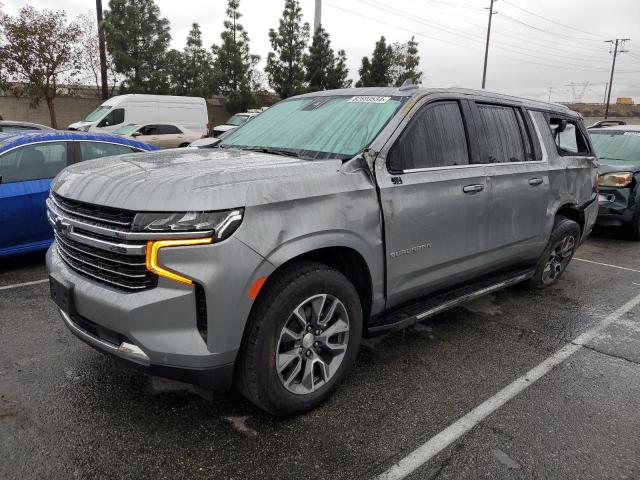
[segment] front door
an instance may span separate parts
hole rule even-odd
[[[469,114],[466,101],[444,100],[414,106],[414,114],[401,125],[402,132],[385,147],[376,161],[376,174],[383,210],[386,247],[387,281],[387,300],[389,306],[462,282],[472,277],[483,264],[483,255],[488,247],[488,233],[486,227],[489,211],[489,198],[485,166],[472,164],[471,160],[476,154],[475,144],[467,127]]]
[[[0,155],[0,214],[0,254],[10,254],[46,246],[52,240],[52,231],[47,219],[45,201],[49,194],[51,179],[68,164],[68,148],[66,142],[48,142],[19,147]]]

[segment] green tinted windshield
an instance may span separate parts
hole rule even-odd
[[[239,126],[245,123],[249,118],[248,116],[242,115],[233,115],[225,124],[230,125]]]
[[[640,162],[640,132],[628,131],[591,131],[590,135],[595,151],[599,158],[606,162],[608,160],[618,162]]]
[[[135,131],[139,126],[140,125],[134,124],[128,124],[115,130],[113,133],[117,135],[129,135]]]
[[[109,106],[100,106],[86,117],[84,121],[90,122],[94,122],[102,118],[102,117],[105,113],[111,109],[111,107]]]
[[[269,148],[288,150],[307,158],[350,158],[368,146],[401,105],[401,100],[397,98],[377,96],[319,96],[285,100],[268,109],[232,133],[220,143],[221,147],[246,147]]]

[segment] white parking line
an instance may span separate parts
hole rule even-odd
[[[604,263],[590,260],[579,258],[574,257],[573,260],[589,263],[617,269],[634,272],[636,273],[640,273],[640,270],[625,267]]]
[[[432,458],[468,432],[479,423],[553,369],[562,363],[579,350],[603,330],[635,307],[640,303],[640,294],[635,297],[603,319],[599,324],[580,335],[524,375],[517,379],[432,438],[405,457],[376,478],[376,480],[397,480],[405,478]]]
[[[6,290],[16,288],[33,285],[44,283],[48,282],[50,280],[46,279],[42,279],[40,280],[39,280],[28,282],[4,286],[0,286],[0,290]]]

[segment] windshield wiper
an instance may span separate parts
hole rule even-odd
[[[300,154],[294,151],[282,149],[267,147],[240,147],[241,150],[245,150],[277,155],[289,156],[292,157],[301,158]]]

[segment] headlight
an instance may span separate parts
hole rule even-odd
[[[211,231],[215,239],[219,241],[229,237],[239,226],[242,221],[244,210],[242,209],[213,212],[191,212],[169,213],[139,213],[135,215],[132,226],[133,231],[142,232],[200,232]]]
[[[599,185],[602,187],[624,187],[628,185],[632,182],[633,178],[633,172],[615,172],[611,173],[603,174],[599,176]]]
[[[199,238],[189,238],[154,240],[148,241],[146,249],[146,266],[148,270],[158,275],[186,284],[193,284],[192,280],[182,274],[162,265],[159,260],[159,251],[165,248],[204,245],[223,240],[227,238],[238,228],[242,221],[244,210],[240,209],[226,211],[214,212],[151,213],[139,213],[135,215],[132,226],[133,231],[142,232],[191,232],[200,234]],[[211,236],[202,237],[203,233]]]

